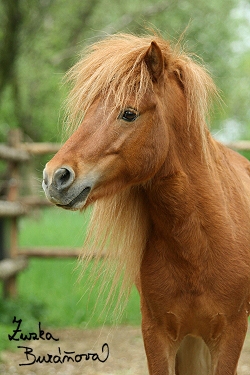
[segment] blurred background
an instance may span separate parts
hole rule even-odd
[[[0,141],[5,140],[9,129],[13,127],[20,127],[26,136],[35,141],[59,141],[62,112],[61,108],[67,92],[66,88],[61,84],[63,75],[76,62],[83,47],[111,33],[120,32],[144,33],[147,26],[157,28],[163,36],[175,42],[185,30],[183,42],[185,49],[200,56],[217,84],[225,105],[216,107],[212,120],[212,128],[221,139],[250,138],[250,114],[249,97],[250,75],[250,0],[199,0],[125,0],[70,0],[0,0]]]
[[[224,142],[239,139],[250,139],[250,5],[249,0],[125,0],[0,0],[0,142],[6,142],[10,129],[20,128],[25,140],[31,142],[59,142],[61,138],[61,130],[63,115],[63,104],[67,94],[67,88],[61,83],[65,72],[77,61],[83,47],[113,33],[120,32],[128,32],[143,34],[147,28],[155,28],[174,43],[185,32],[182,42],[185,49],[201,57],[217,85],[224,103],[216,106],[211,119],[211,128],[216,137]],[[7,338],[14,315],[25,320],[24,327],[30,332],[39,319],[46,326],[95,326],[112,323],[112,318],[107,315],[102,320],[99,315],[103,305],[93,314],[97,291],[91,292],[91,296],[83,297],[85,278],[78,282],[79,271],[76,260],[68,259],[31,259],[29,267],[18,276],[18,298],[14,300],[4,299],[2,293],[0,304],[0,349],[9,345]],[[45,210],[20,220],[19,246],[58,246],[79,247],[83,242],[88,213],[83,220],[81,213],[63,212],[57,208]],[[124,324],[140,324],[139,302],[137,293],[134,289],[122,322]],[[35,164],[36,176],[41,191],[40,183],[44,160]]]

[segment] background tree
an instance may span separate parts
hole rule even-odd
[[[220,0],[201,1],[191,0],[161,0],[157,1],[147,0],[129,0],[125,1],[109,0],[70,0],[37,0],[1,0],[0,5],[0,139],[4,140],[10,127],[19,127],[24,131],[25,135],[33,140],[60,141],[61,109],[67,90],[61,83],[63,75],[76,60],[84,45],[89,44],[114,32],[126,32],[145,33],[145,28],[151,25],[161,31],[164,37],[176,41],[187,27],[183,41],[184,48],[201,56],[223,94],[222,97],[227,106],[217,106],[212,121],[213,128],[218,129],[224,125],[229,129],[243,129],[241,136],[248,136],[248,126],[250,122],[250,113],[248,108],[249,90],[250,45],[244,42],[250,30],[249,22],[250,8],[247,1],[230,0],[226,1]]]

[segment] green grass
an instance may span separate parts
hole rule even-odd
[[[6,332],[10,333],[14,327],[12,321],[14,316],[23,320],[23,326],[25,331],[37,330],[37,325],[40,320],[44,327],[94,327],[116,323],[117,320],[113,313],[115,307],[111,304],[107,310],[103,311],[103,307],[107,298],[109,288],[107,283],[106,292],[101,294],[101,298],[98,297],[100,285],[96,285],[92,288],[87,281],[89,270],[79,281],[80,270],[77,260],[72,258],[64,259],[50,259],[34,258],[29,261],[29,267],[18,276],[18,298],[14,300],[4,300],[1,293],[0,324],[0,350],[9,346]],[[89,211],[84,215],[77,212],[69,212],[54,208],[42,211],[39,215],[22,219],[20,223],[20,247],[47,246],[81,247],[83,242],[89,215]],[[126,308],[118,324],[140,324],[140,313],[138,293],[134,287]]]
[[[20,222],[20,246],[55,246],[76,247],[80,247],[82,246],[90,214],[90,210],[83,214],[78,212],[66,211],[55,207],[55,208],[46,209],[33,214],[32,216],[23,218]]]

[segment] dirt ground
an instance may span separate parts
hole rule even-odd
[[[26,348],[20,348],[15,352],[6,351],[1,354],[0,373],[2,375],[82,375],[148,375],[146,361],[140,328],[128,327],[105,328],[102,329],[88,330],[64,329],[66,330],[52,330],[50,331],[54,338],[59,338],[59,341],[42,341],[41,339],[37,341],[19,341],[17,345],[30,347],[34,351],[30,351],[27,360],[25,353]],[[250,375],[250,331],[249,330],[239,364],[238,375]],[[39,363],[30,365],[20,366],[18,364],[28,363],[32,362],[40,356],[46,355],[47,360],[48,358],[47,353],[56,356],[53,361],[59,360],[59,357],[63,358],[65,352],[79,362],[70,362],[61,364],[57,363]],[[77,354],[83,353],[97,353],[100,360],[108,359],[103,363],[98,360],[97,356],[93,356],[87,361]],[[104,351],[102,353],[102,347],[105,343],[109,344],[103,347]],[[107,352],[109,346],[109,355],[107,359]],[[59,351],[58,347],[60,347],[61,356],[59,356]]]

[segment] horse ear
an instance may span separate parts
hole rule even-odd
[[[152,41],[150,46],[146,53],[145,58],[144,58],[148,69],[153,81],[153,82],[157,82],[162,75],[163,74],[164,66],[164,59],[161,50],[156,42]]]

